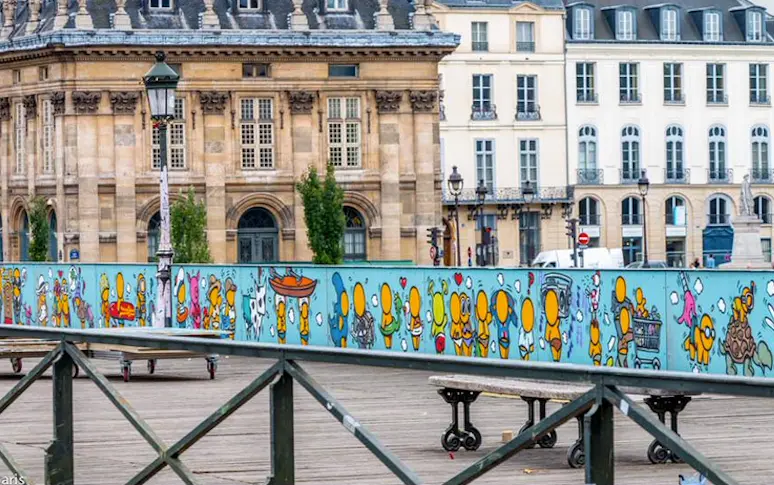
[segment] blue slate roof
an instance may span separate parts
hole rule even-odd
[[[518,0],[437,0],[438,2],[451,8],[494,9],[500,8],[509,9],[524,3],[530,3],[547,10],[564,10],[564,0],[536,0],[529,2]]]

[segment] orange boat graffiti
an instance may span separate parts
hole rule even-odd
[[[110,315],[113,319],[121,321],[127,320],[134,321],[135,317],[135,308],[133,304],[125,301],[115,302],[111,303],[109,309]]]
[[[268,280],[271,286],[277,294],[288,297],[299,298],[309,297],[314,291],[318,281],[296,274],[293,270],[288,268],[284,276],[279,274],[272,268],[270,272],[272,278]]]

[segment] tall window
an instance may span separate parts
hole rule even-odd
[[[754,198],[754,212],[757,217],[761,220],[763,224],[771,224],[772,217],[771,210],[771,199],[766,196],[758,196]]]
[[[578,102],[596,102],[595,83],[594,71],[595,69],[595,63],[589,62],[584,62],[580,63],[576,63],[576,98]]]
[[[537,76],[533,75],[517,75],[517,119],[524,120],[530,120],[539,119],[539,112],[537,104]]]
[[[704,13],[704,29],[703,36],[705,41],[712,42],[717,42],[721,41],[721,16],[719,12],[715,11],[709,11]]]
[[[759,42],[763,40],[763,19],[761,11],[755,11],[747,10],[747,41],[754,42]]]
[[[642,214],[640,200],[639,198],[630,196],[623,200],[622,205],[622,225],[638,225],[642,224],[641,216]]]
[[[49,215],[49,254],[48,256],[50,261],[58,261],[58,243],[57,232],[58,230],[56,213],[52,210]]]
[[[628,103],[639,102],[640,100],[638,85],[638,63],[619,63],[619,98],[621,102]]]
[[[725,64],[708,63],[706,66],[706,87],[707,103],[718,103],[725,104],[727,101],[725,94],[724,72]]]
[[[151,9],[171,9],[172,7],[172,0],[150,0],[149,5]]]
[[[765,126],[757,125],[752,128],[751,135],[752,159],[752,179],[755,181],[770,181],[772,177],[770,170],[769,157],[769,129]]]
[[[710,181],[719,182],[727,181],[726,164],[726,132],[723,126],[716,125],[709,129],[709,177]]]
[[[260,9],[260,0],[239,0],[239,8],[243,10],[256,10]]]
[[[531,264],[539,253],[541,245],[540,226],[540,212],[529,211],[519,213],[519,228],[520,264],[525,265]]]
[[[686,262],[685,254],[686,238],[683,234],[675,236],[668,236],[665,242],[666,256],[667,262],[669,267],[684,267]],[[687,227],[686,205],[685,200],[681,197],[673,196],[667,199],[665,206],[665,221],[666,225],[670,226]]]
[[[351,207],[345,205],[344,210],[346,223],[345,228],[343,241],[344,251],[344,259],[347,261],[362,261],[366,260],[366,226],[364,218],[358,211]]]
[[[43,110],[43,125],[42,142],[43,146],[42,155],[42,169],[44,173],[49,173],[53,172],[55,143],[54,136],[54,121],[53,106],[50,99],[45,99],[42,106]]]
[[[473,105],[474,119],[476,113],[492,113],[492,95],[493,75],[490,74],[484,75],[475,74],[477,75],[473,75]]]
[[[633,182],[639,180],[640,174],[640,136],[638,127],[631,125],[623,127],[621,134],[622,164],[622,175],[621,173],[622,182]]]
[[[167,124],[167,158],[169,169],[186,169],[186,160],[185,151],[186,147],[185,138],[185,98],[175,98],[174,118]],[[152,137],[152,169],[160,169],[161,165],[161,158],[160,133],[158,128],[154,126]]]
[[[666,132],[666,174],[665,178],[667,182],[678,182],[683,181],[685,177],[684,170],[684,156],[683,145],[684,141],[683,134],[683,130],[680,126],[672,125],[667,127]]]
[[[672,8],[661,8],[661,40],[666,41],[674,41],[679,40],[679,30],[678,13],[676,9]]]
[[[478,185],[478,181],[483,180],[486,187],[490,195],[494,195],[494,140],[486,139],[480,139],[475,141],[475,146],[476,166],[477,176],[476,185]]]
[[[156,256],[158,251],[160,239],[160,230],[161,222],[160,215],[157,211],[149,220],[147,232],[147,247],[148,255],[147,259],[150,262],[158,260]]]
[[[348,11],[348,4],[347,0],[326,0],[326,7],[327,11],[333,12],[338,11]]]
[[[574,30],[573,39],[578,40],[590,40],[593,34],[592,29],[592,11],[590,8],[576,7],[573,14],[574,18]]]
[[[525,182],[529,181],[533,187],[537,187],[538,183],[538,167],[539,163],[538,146],[538,139],[524,139],[519,141],[520,174],[522,186]]]
[[[517,52],[535,52],[534,22],[516,22],[517,38]]]
[[[730,211],[731,205],[726,196],[720,195],[715,195],[710,198],[708,206],[708,224],[713,225],[725,225],[730,224]]]
[[[272,98],[250,98],[241,100],[241,124],[240,128],[241,144],[241,164],[243,169],[253,169],[257,168],[266,169],[274,168],[273,103]]]
[[[15,137],[15,173],[22,174],[25,172],[26,158],[26,113],[22,103],[17,103],[15,106],[15,117],[14,121]]]
[[[679,103],[683,102],[682,82],[682,63],[664,63],[663,68],[664,94],[664,102],[671,103]]]
[[[770,99],[768,95],[767,85],[768,69],[768,64],[750,64],[749,69],[750,97],[750,103],[755,104],[770,104]]]
[[[488,25],[487,22],[472,22],[471,27],[472,51],[488,51],[488,34],[487,29]]]
[[[360,98],[350,97],[346,98],[328,98],[328,126],[329,160],[336,167],[356,168],[361,166],[361,138],[360,134],[361,128]]]
[[[579,222],[581,226],[596,226],[601,225],[600,220],[599,204],[597,200],[591,197],[584,197],[579,203],[578,209],[579,215]]]
[[[665,219],[666,225],[679,226],[683,226],[687,225],[686,210],[685,200],[681,197],[673,196],[668,198],[665,205]]]
[[[617,19],[616,40],[634,40],[635,36],[634,11],[630,10],[617,10]]]
[[[579,129],[579,150],[578,161],[579,169],[585,171],[596,172],[597,168],[597,143],[596,128],[587,124]],[[586,177],[590,176],[586,173]],[[596,174],[592,175],[596,178]]]

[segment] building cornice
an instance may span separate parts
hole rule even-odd
[[[759,59],[774,55],[774,50],[770,44],[752,44],[748,43],[730,44],[686,43],[681,44],[649,43],[567,43],[567,53],[568,59],[575,59],[591,54],[597,55],[616,54],[632,57],[643,57],[659,59],[668,58],[672,56],[690,56],[705,61],[708,57],[729,56],[735,58],[749,55]]]

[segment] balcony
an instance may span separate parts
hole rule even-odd
[[[619,169],[620,179],[620,184],[637,184],[642,174],[641,170],[637,169]]]
[[[634,213],[630,213],[626,214],[622,214],[622,226],[638,226],[642,225],[642,214]]]
[[[635,91],[630,91],[626,92],[619,92],[619,98],[620,104],[639,104],[642,102],[640,93]]]
[[[707,105],[728,105],[728,96],[724,93],[708,91],[707,94]]]
[[[600,185],[603,183],[603,179],[604,169],[578,169],[576,173],[577,177],[577,185]]]
[[[681,92],[665,92],[664,99],[664,105],[685,105],[685,95]]]
[[[483,42],[479,42],[473,41],[471,47],[472,47],[472,51],[477,52],[488,52],[488,42],[484,41]]]
[[[707,177],[708,183],[713,184],[726,184],[730,183],[733,177],[733,169],[714,169],[710,168],[712,169],[707,169]]]
[[[535,42],[533,41],[517,41],[516,48],[517,52],[535,52]]]
[[[474,104],[471,108],[471,120],[476,121],[487,121],[496,120],[497,118],[496,106],[493,104],[485,104],[478,105]]]
[[[774,183],[774,170],[763,168],[753,168],[750,172],[750,177],[751,183],[762,184],[770,184]]]
[[[685,184],[689,183],[690,179],[690,169],[686,168],[666,168],[664,171],[664,183],[669,184]]]
[[[598,96],[596,92],[590,91],[582,91],[576,91],[576,99],[577,103],[582,104],[598,104]]]
[[[562,203],[571,202],[573,198],[573,188],[569,186],[554,186],[552,187],[540,186],[535,188],[534,203]],[[520,187],[495,187],[493,192],[488,193],[485,199],[486,203],[497,203],[501,204],[516,203],[524,203],[525,201]],[[460,205],[473,205],[477,204],[476,187],[463,189],[458,199]],[[455,200],[445,187],[442,198],[443,204],[448,205],[454,205]]]
[[[767,93],[761,92],[750,92],[750,105],[759,106],[771,106],[771,97],[766,94]]]
[[[731,219],[729,214],[708,214],[708,225],[729,225]]]
[[[540,109],[539,105],[533,104],[530,106],[522,106],[520,110],[517,111],[516,116],[516,121],[537,121],[541,120],[541,116]]]
[[[580,226],[601,226],[601,214],[579,214],[579,222]]]

